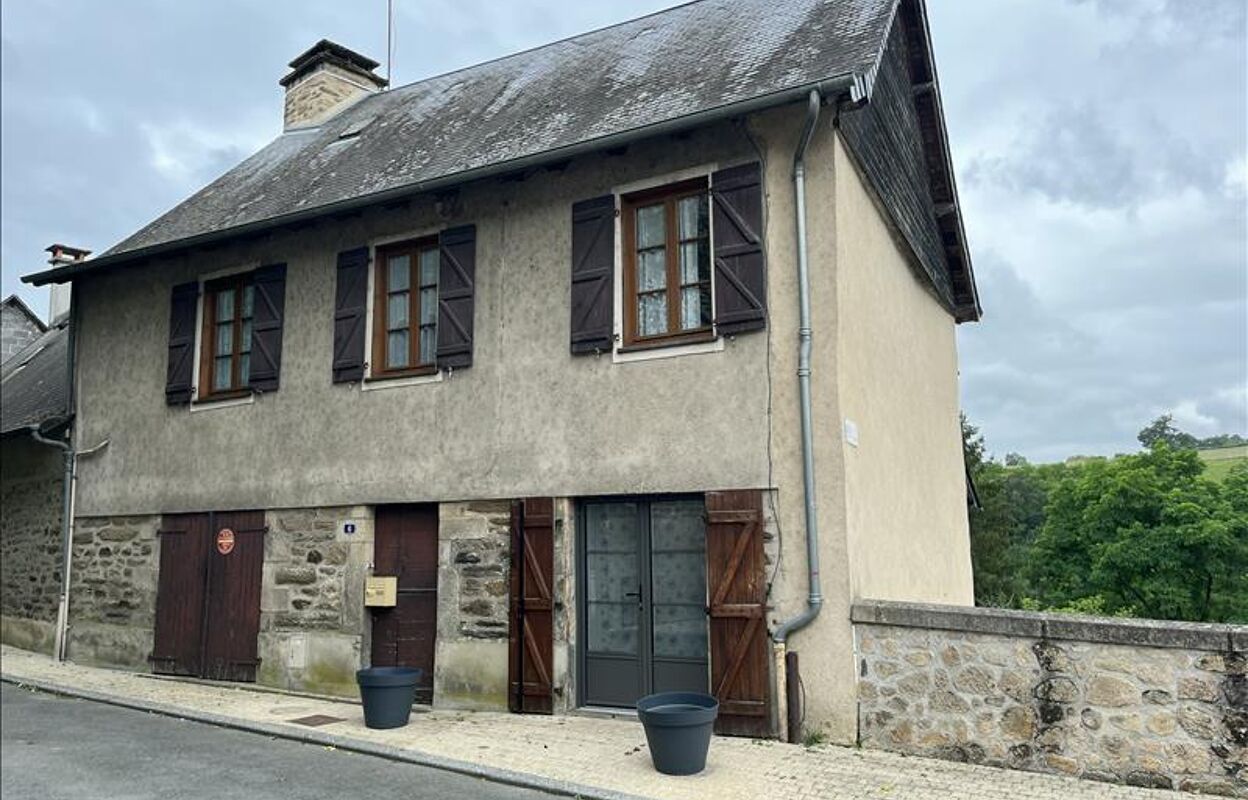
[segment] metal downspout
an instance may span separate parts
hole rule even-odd
[[[62,499],[61,552],[61,582],[54,647],[54,657],[59,661],[64,661],[64,641],[67,624],[69,585],[69,575],[68,570],[70,562],[72,519],[72,491],[75,462],[74,450],[69,442],[46,438],[39,433],[37,428],[31,427],[30,434],[35,441],[60,449],[63,455],[64,463]]]
[[[803,479],[809,590],[806,609],[777,627],[771,638],[778,645],[784,645],[790,633],[809,624],[819,613],[823,603],[820,581],[816,492],[811,405],[811,359],[812,341],[806,220],[804,157],[819,118],[822,99],[819,91],[811,90],[808,96],[808,107],[806,121],[800,142],[795,152],[793,173],[798,263],[798,287],[800,311],[798,376],[803,467]]]

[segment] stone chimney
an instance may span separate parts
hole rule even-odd
[[[49,326],[55,326],[67,318],[70,310],[71,290],[71,282],[55,283],[50,286],[50,302],[48,320]],[[73,247],[57,243],[51,245],[44,250],[50,254],[48,262],[54,269],[83,261],[92,251]]]
[[[387,86],[388,81],[372,72],[379,63],[329,40],[323,39],[289,63],[291,70],[279,83],[286,89],[285,100],[284,131],[315,126],[330,118],[362,97],[379,91]]]

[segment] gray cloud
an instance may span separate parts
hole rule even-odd
[[[959,330],[964,405],[997,453],[1017,450],[1036,460],[1133,449],[1135,431],[1156,414],[1173,410],[1181,423],[1199,434],[1248,430],[1248,132],[1248,33],[1243,0],[929,0],[932,27],[967,228],[986,313],[985,321]],[[43,247],[55,240],[102,250],[143,225],[275,136],[280,127],[281,91],[276,83],[291,58],[323,36],[380,58],[384,53],[384,3],[219,0],[215,2],[28,0],[0,5],[0,260],[3,294],[17,291],[38,310],[47,307],[43,293],[18,284],[18,276],[41,267]],[[663,0],[575,3],[562,0],[397,0],[396,85],[658,9]]]

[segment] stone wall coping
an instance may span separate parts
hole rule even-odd
[[[851,607],[851,622],[862,624],[934,629],[1027,638],[1199,650],[1248,652],[1248,626],[1223,624],[1101,617],[1071,614],[876,600],[858,600]]]

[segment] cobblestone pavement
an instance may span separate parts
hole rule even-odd
[[[0,667],[6,680],[41,682],[106,696],[121,702],[147,704],[245,725],[258,723],[296,736],[324,732],[352,740],[492,769],[532,775],[548,781],[572,783],[616,793],[653,798],[734,800],[759,797],[810,800],[1163,800],[1190,797],[1181,793],[1121,786],[834,746],[805,747],[776,742],[718,737],[712,743],[706,772],[692,777],[666,777],[653,770],[639,723],[578,716],[536,716],[441,710],[414,714],[408,727],[387,731],[365,729],[359,704],[222,685],[183,681],[55,662],[46,657],[7,647],[0,649]],[[311,730],[290,720],[318,713],[343,719]]]

